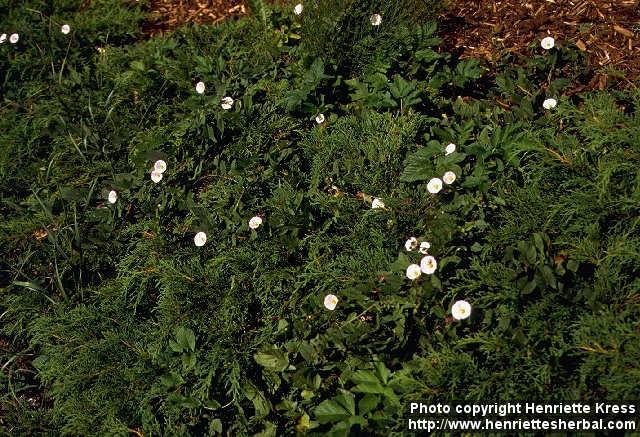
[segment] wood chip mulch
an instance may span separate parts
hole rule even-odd
[[[148,36],[152,36],[165,33],[187,24],[214,24],[230,17],[235,17],[247,14],[249,10],[244,0],[150,0],[148,3],[148,8],[152,18],[143,25],[143,31]]]
[[[444,39],[445,50],[456,52],[463,58],[475,57],[488,60],[490,64],[496,62],[504,54],[526,55],[531,53],[530,48],[532,44],[540,51],[539,42],[544,36],[553,36],[558,44],[574,44],[588,55],[589,62],[598,72],[587,88],[603,88],[608,85],[621,86],[634,86],[632,81],[640,79],[640,0],[450,0],[448,9],[440,22],[440,36]],[[613,70],[623,73],[623,77],[617,77]]]

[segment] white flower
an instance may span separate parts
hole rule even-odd
[[[108,199],[109,203],[113,204],[116,203],[117,199],[117,192],[113,190],[111,190],[108,194]]]
[[[452,143],[450,143],[446,146],[445,151],[445,155],[448,155],[455,152],[456,150],[456,145]]]
[[[407,267],[406,272],[406,277],[412,280],[414,280],[421,276],[421,269],[419,265],[416,264],[412,264]]]
[[[553,98],[548,98],[546,99],[545,99],[542,106],[546,109],[549,110],[555,108],[557,104],[557,100]]]
[[[14,44],[18,42],[19,38],[19,35],[16,33],[12,34],[11,34],[9,38],[10,42],[10,43]]]
[[[549,50],[554,47],[555,43],[555,41],[553,37],[548,36],[548,37],[543,38],[541,41],[541,47],[547,50]]]
[[[262,223],[262,218],[258,216],[253,216],[249,221],[249,227],[252,229],[257,229]]]
[[[294,7],[294,12],[296,15],[300,15],[303,11],[303,5],[300,3]]]
[[[197,83],[195,88],[197,93],[202,94],[203,94],[205,90],[205,86],[204,82],[201,81]]]
[[[162,180],[163,176],[162,173],[155,170],[151,172],[151,179],[154,183],[158,183]]]
[[[465,319],[469,317],[471,313],[471,305],[467,301],[463,300],[459,300],[453,304],[451,312],[453,317],[457,320]]]
[[[332,294],[329,294],[325,296],[324,301],[324,306],[329,310],[333,311],[335,308],[339,300],[336,296]]]
[[[7,34],[5,33],[4,33],[0,35],[0,44],[4,43],[5,42],[7,38]]]
[[[416,249],[418,242],[418,241],[415,237],[411,237],[405,241],[405,249],[408,251],[412,251]]]
[[[420,242],[419,252],[422,254],[427,254],[428,250],[431,246],[429,242],[422,242],[421,244]]]
[[[166,162],[163,160],[157,160],[154,164],[154,171],[161,173],[163,173],[166,171],[167,167]]]
[[[438,178],[432,178],[427,185],[427,188],[430,193],[435,194],[439,192],[442,188],[442,180]]]
[[[315,120],[317,124],[321,124],[325,121],[325,117],[324,114],[321,113],[316,116]]]
[[[454,172],[450,171],[447,171],[443,176],[442,181],[446,184],[451,184],[456,180],[456,176]]]
[[[204,245],[206,243],[207,239],[206,233],[201,231],[202,232],[198,232],[194,237],[194,242],[196,246],[200,247]]]
[[[372,202],[372,208],[375,209],[383,209],[385,208],[385,204],[384,203],[381,199],[377,198],[374,198]]]
[[[432,256],[428,255],[428,256],[423,257],[420,264],[420,268],[423,273],[428,274],[432,274],[436,271],[437,267],[437,263],[436,259]]]
[[[61,32],[66,35],[70,33],[70,26],[67,24],[65,24],[61,26]]]
[[[370,17],[370,21],[373,26],[378,26],[381,24],[382,20],[382,19],[381,15],[376,13],[377,14],[372,14]]]
[[[232,108],[234,101],[232,97],[226,96],[227,97],[223,97],[221,101],[221,106],[223,109],[228,110]]]

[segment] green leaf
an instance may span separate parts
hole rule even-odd
[[[442,148],[439,142],[435,141],[430,141],[428,145],[420,149],[407,157],[405,161],[405,167],[399,179],[404,182],[411,182],[430,179],[436,175],[433,159],[434,155],[442,152]]]
[[[254,360],[260,365],[271,371],[280,372],[285,370],[289,367],[289,363],[288,354],[280,350],[276,346],[272,346],[266,350],[254,354]]]
[[[366,394],[358,403],[358,411],[360,415],[364,415],[369,412],[373,410],[378,405],[379,401],[379,396],[372,394]]]
[[[264,417],[268,415],[271,409],[271,405],[262,392],[255,387],[251,384],[246,384],[243,388],[244,392],[248,399],[252,401],[255,411],[256,416],[260,418]]]
[[[183,350],[182,346],[173,340],[169,340],[169,346],[172,351],[178,353],[182,352]]]
[[[175,334],[177,343],[181,346],[183,350],[194,351],[195,349],[195,335],[191,329],[180,326],[176,330]]]
[[[326,423],[339,421],[343,420],[347,418],[351,415],[347,409],[335,401],[331,400],[326,400],[321,403],[315,408],[314,413],[319,423],[323,424]]]
[[[222,423],[220,419],[217,418],[212,420],[209,426],[210,433],[213,433],[222,434],[223,430]]]

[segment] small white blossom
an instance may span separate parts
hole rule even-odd
[[[405,249],[408,251],[412,251],[416,249],[418,244],[418,240],[414,237],[410,237],[410,238],[406,240],[405,245]]]
[[[10,42],[10,43],[14,44],[18,42],[19,38],[19,35],[16,33],[12,34],[11,34],[9,38]]]
[[[108,194],[108,199],[109,203],[113,204],[116,203],[117,199],[117,192],[113,190],[111,190]]]
[[[224,97],[223,97],[221,101],[221,107],[226,110],[228,110],[232,108],[234,101],[234,99],[228,96]]]
[[[555,43],[555,41],[553,37],[547,36],[541,40],[541,47],[547,50],[549,50],[554,47]]]
[[[375,209],[383,209],[385,208],[385,204],[384,203],[381,199],[377,198],[374,198],[372,202],[372,208]]]
[[[5,42],[7,38],[7,34],[6,33],[2,33],[0,36],[0,44],[1,44]]]
[[[465,319],[469,317],[471,313],[471,305],[467,301],[463,300],[459,300],[453,304],[452,309],[452,315],[456,320],[460,320]]]
[[[427,187],[427,189],[430,193],[435,194],[439,192],[442,188],[442,180],[438,178],[433,178],[428,182]]]
[[[450,143],[446,146],[445,151],[445,155],[448,155],[454,153],[456,150],[456,146],[454,143]]]
[[[163,173],[166,171],[167,167],[167,165],[165,161],[163,160],[157,160],[154,164],[154,171],[161,173]]]
[[[294,12],[296,15],[300,15],[303,11],[303,5],[300,3],[294,7]]]
[[[546,109],[549,110],[555,108],[557,104],[557,100],[553,98],[548,98],[546,99],[545,99],[542,106]]]
[[[262,223],[262,218],[258,216],[253,216],[249,221],[249,227],[252,229],[257,229]]]
[[[422,254],[427,254],[428,250],[431,246],[429,242],[422,242],[421,244],[420,242],[419,252]]]
[[[205,86],[204,82],[201,81],[197,83],[195,88],[197,93],[202,94],[203,94],[205,90]]]
[[[420,268],[423,273],[428,274],[432,274],[436,271],[437,267],[437,263],[436,259],[432,256],[428,255],[428,256],[423,257],[420,264]]]
[[[325,117],[324,114],[321,113],[316,116],[315,120],[317,124],[321,124],[325,121]]]
[[[155,170],[151,172],[151,179],[154,183],[158,183],[162,180],[163,176],[162,173]]]
[[[196,246],[200,247],[204,245],[206,243],[207,239],[206,233],[201,231],[202,232],[198,232],[194,237],[194,242]]]
[[[450,171],[447,171],[443,176],[442,181],[446,184],[451,184],[456,180],[456,176],[454,172]]]
[[[421,276],[421,269],[419,265],[415,264],[412,264],[407,267],[406,272],[406,277],[409,279],[414,280]]]
[[[381,15],[376,13],[377,14],[372,14],[370,17],[370,21],[373,26],[378,26],[381,24],[382,20],[382,19]]]
[[[336,307],[337,304],[339,300],[336,296],[332,294],[329,294],[325,296],[324,301],[324,306],[329,310],[333,311]]]
[[[61,26],[61,32],[66,35],[70,33],[70,26],[67,24],[65,24]]]

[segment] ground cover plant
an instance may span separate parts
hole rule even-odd
[[[302,8],[251,2],[252,16],[214,26],[188,26],[164,37],[140,38],[144,4],[106,1],[5,2],[1,5],[0,33],[8,36],[0,46],[1,113],[0,122],[0,355],[1,359],[0,430],[11,435],[292,435],[403,434],[407,401],[631,400],[640,398],[639,296],[640,96],[635,89],[564,95],[591,68],[580,50],[565,40],[546,50],[537,39],[526,57],[502,63],[497,74],[488,74],[480,62],[438,51],[436,1],[305,1]]]

